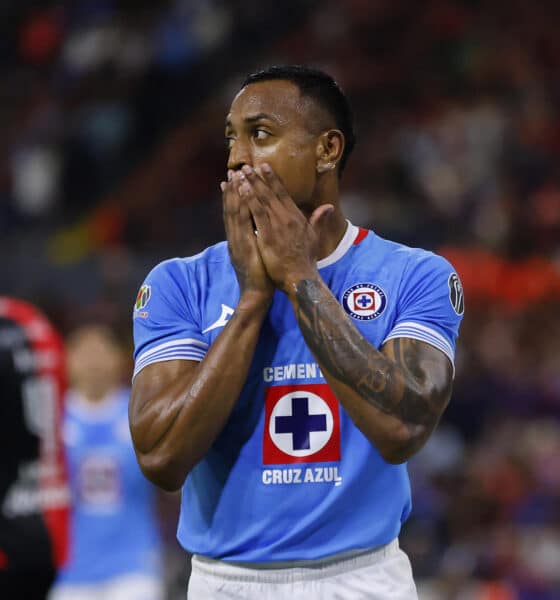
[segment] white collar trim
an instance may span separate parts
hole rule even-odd
[[[317,262],[317,266],[319,269],[324,268],[334,263],[343,257],[353,244],[359,232],[358,227],[354,226],[351,222],[347,220],[347,226],[345,234],[336,248],[331,254]]]

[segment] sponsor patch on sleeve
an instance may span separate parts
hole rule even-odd
[[[458,315],[462,315],[464,312],[464,299],[463,288],[460,280],[457,273],[452,273],[449,277],[448,281],[449,291],[449,297],[451,305],[454,311]]]
[[[137,295],[134,307],[134,316],[139,317],[146,318],[149,313],[143,310],[147,305],[151,297],[151,286],[144,283],[140,288]]]

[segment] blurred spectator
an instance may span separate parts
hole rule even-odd
[[[155,506],[155,490],[143,476],[138,468],[128,428],[128,407],[129,389],[121,384],[125,373],[123,349],[110,329],[100,325],[85,325],[72,332],[67,340],[69,374],[71,387],[67,397],[63,429],[72,499],[70,554],[68,562],[59,573],[56,583],[49,596],[50,600],[157,600],[163,598],[164,590],[160,558],[161,548]]]
[[[7,599],[44,600],[54,577],[56,569],[66,557],[67,545],[68,492],[66,482],[60,426],[63,398],[66,388],[63,340],[43,315],[33,305],[1,295],[0,302],[0,448],[2,455],[2,469],[0,479],[0,597]]]

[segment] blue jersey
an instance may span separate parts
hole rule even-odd
[[[262,327],[248,377],[229,420],[206,456],[189,474],[183,486],[177,539],[191,552],[223,560],[257,562],[315,559],[347,551],[384,545],[396,537],[411,508],[410,488],[406,465],[389,465],[356,426],[333,394],[303,338],[287,296],[278,290]],[[463,309],[460,282],[447,260],[427,251],[405,247],[349,224],[345,235],[334,252],[318,263],[320,275],[363,335],[377,349],[390,338],[405,337],[419,339],[440,349],[453,363],[455,342]],[[225,243],[220,243],[191,258],[166,260],[150,272],[138,294],[134,312],[135,374],[150,363],[174,359],[201,360],[236,308],[240,293]]]
[[[87,404],[75,393],[68,393],[63,426],[63,435],[67,459],[72,500],[69,560],[59,573],[57,583],[86,584],[100,582],[123,574],[140,573],[157,576],[159,572],[159,534],[154,510],[155,488],[145,479],[138,466],[134,452],[128,424],[128,409],[129,389],[121,389],[97,406]]]

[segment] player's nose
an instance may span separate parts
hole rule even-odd
[[[248,165],[252,166],[252,157],[248,146],[239,139],[232,142],[229,153],[227,165],[227,168],[235,171],[241,169],[244,165]]]

